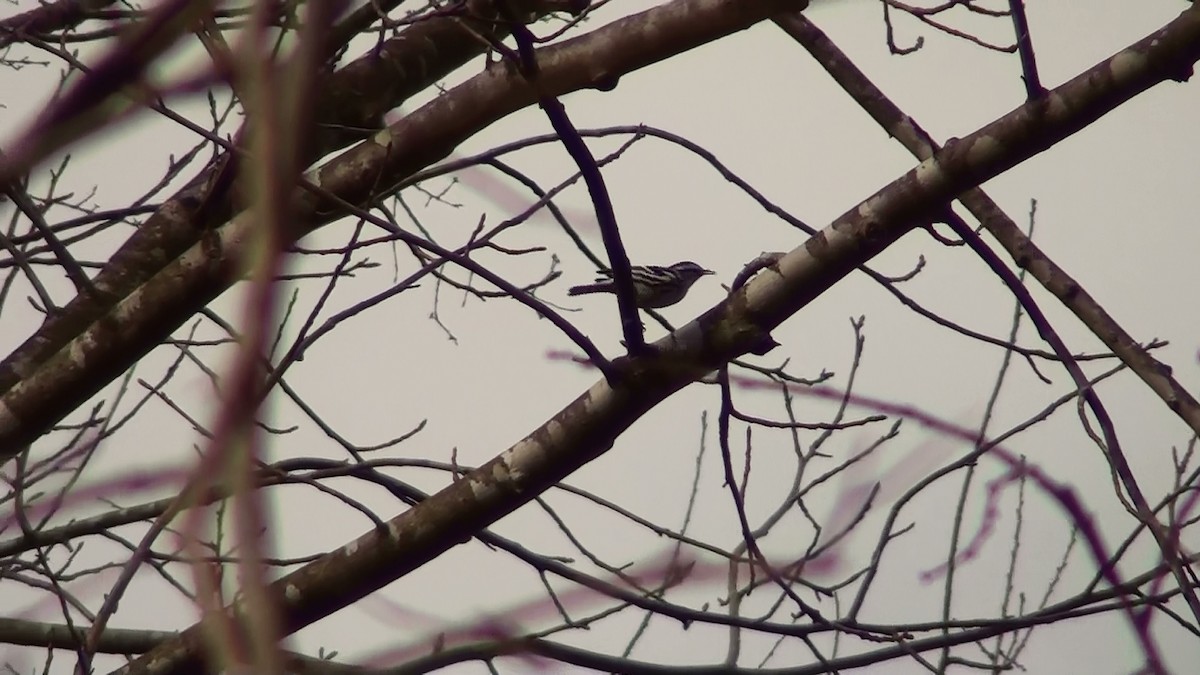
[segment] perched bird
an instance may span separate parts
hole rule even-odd
[[[635,304],[641,309],[660,308],[675,304],[683,299],[692,285],[702,276],[714,273],[691,261],[683,261],[666,267],[656,266],[632,266],[631,275],[635,292]],[[567,293],[572,296],[593,293],[616,293],[612,270],[600,270],[595,283],[571,287]]]

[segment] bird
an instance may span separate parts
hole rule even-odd
[[[676,304],[684,298],[690,288],[700,277],[715,273],[691,261],[682,261],[669,266],[632,266],[631,273],[635,294],[635,305],[641,309],[662,308]],[[568,295],[573,296],[594,293],[616,293],[612,270],[603,269],[599,271],[595,283],[575,286],[568,289]]]

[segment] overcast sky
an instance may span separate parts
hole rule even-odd
[[[358,445],[381,443],[427,421],[423,431],[388,455],[482,464],[535,428],[595,381],[597,373],[549,355],[573,345],[515,301],[474,299],[429,280],[324,337],[288,380],[327,421]],[[1037,199],[1035,241],[1139,341],[1170,340],[1157,355],[1193,393],[1200,389],[1195,292],[1200,235],[1194,203],[1200,168],[1200,87],[1194,82],[1160,85],[1066,141],[983,186],[1023,228]],[[582,92],[563,97],[574,123],[583,128],[646,124],[678,134],[704,147],[768,198],[818,229],[915,165],[913,159],[848,98],[798,44],[769,23],[625,77],[612,92]],[[840,283],[773,333],[782,347],[755,362],[811,378],[828,369],[844,387],[854,353],[853,317],[865,316],[865,351],[855,388],[859,394],[925,410],[967,428],[977,428],[1004,353],[921,320],[860,273]],[[761,251],[790,251],[805,237],[762,209],[697,156],[647,137],[604,171],[632,262],[661,265],[689,258],[716,271],[664,315],[680,325],[722,299],[722,286]],[[923,49],[904,57],[888,54],[878,3],[867,0],[823,0],[806,12],[878,86],[939,141],[966,135],[1024,102],[1019,61],[897,17],[896,41],[924,39]],[[379,594],[301,632],[292,647],[337,649],[344,660],[385,658],[462,622],[530,606],[537,611],[512,613],[526,630],[554,622],[536,575],[501,554],[473,544],[457,548]],[[670,528],[682,520],[702,438],[707,445],[691,535],[729,548],[741,539],[715,447],[716,387],[694,385],[647,414],[604,455],[569,481]],[[1173,19],[1188,4],[1179,0],[1032,2],[1027,10],[1044,85],[1054,87]],[[901,288],[933,311],[990,336],[1006,337],[1014,310],[1010,295],[967,249],[944,247],[918,230],[871,263],[880,272],[902,276],[924,258],[922,273]],[[920,574],[943,563],[959,474],[915,499],[900,519],[918,526],[895,544],[862,620],[878,623],[939,619],[943,581],[923,582]],[[183,153],[196,139],[162,118],[144,115],[74,149],[64,184],[81,195],[95,185],[98,208],[121,207],[160,178],[170,152]],[[1123,540],[1133,524],[1114,497],[1107,465],[1080,425],[1073,404],[1008,445],[1056,479],[1075,484],[1111,542]],[[1136,377],[1126,372],[1099,389],[1151,501],[1171,486],[1171,448],[1185,446],[1190,433]],[[1127,673],[1141,664],[1129,626],[1116,612],[1038,629],[1021,661],[1030,673]],[[567,298],[569,285],[590,281],[594,268],[549,219],[539,218],[512,231],[505,246],[545,246],[560,258],[561,277],[538,295],[571,310],[567,315],[609,355],[619,351],[620,331],[612,297]],[[910,422],[862,472],[814,493],[810,508],[818,519],[837,520],[836,502],[859,480],[882,480],[887,499],[969,448]],[[482,216],[496,224],[532,200],[496,174],[474,169],[437,204],[411,192],[408,201],[445,246],[465,241]],[[278,556],[310,555],[338,546],[370,529],[371,523],[310,489],[272,492]],[[109,449],[93,479],[187,465],[201,438],[182,417],[156,402]],[[561,492],[548,498],[581,538],[608,562],[651,565],[669,550],[669,542]],[[995,616],[1011,545],[1015,487],[1006,494],[996,532],[958,579],[954,616],[961,619]],[[1062,556],[1069,527],[1060,510],[1031,488],[1018,584],[1036,604]],[[658,618],[631,657],[674,664],[721,662],[728,635],[714,628],[685,630]],[[1016,360],[990,428],[999,434],[1072,388],[1063,370],[1041,361],[1049,386]],[[755,431],[750,518],[764,518],[791,482],[794,454],[786,432]],[[54,69],[0,70],[0,143],[10,143],[45,101]],[[191,625],[194,610],[148,574],[122,605],[115,626],[164,629]],[[346,455],[282,398],[272,405],[272,424],[299,430],[271,441],[272,458]],[[494,528],[545,555],[568,555],[592,569],[539,508],[527,507]],[[462,156],[550,129],[541,111],[531,108],[498,122],[459,148]],[[363,254],[381,265],[341,284],[331,301],[334,312],[392,283],[391,251],[377,247]],[[211,421],[217,400],[204,373],[187,367],[168,388],[174,400],[199,419]],[[511,162],[550,187],[575,170],[561,145],[546,145],[510,157]],[[6,354],[28,336],[37,322],[19,283],[0,314],[0,344]],[[1159,616],[1156,637],[1177,673],[1200,661],[1200,642]],[[630,613],[565,641],[619,653],[642,617]],[[1075,353],[1097,351],[1101,344],[1040,288],[1033,293]],[[844,546],[845,571],[865,566],[889,505],[885,499]],[[481,256],[517,284],[537,280],[551,268],[548,253],[514,260]],[[585,192],[575,185],[560,200],[595,251],[601,249]],[[764,544],[769,555],[798,556],[788,537],[807,545],[811,530],[797,514]],[[871,444],[886,424],[837,433],[824,451],[842,458]],[[680,593],[715,610],[725,591],[716,560],[708,560],[710,577]],[[1003,44],[1009,42],[1010,24],[955,13],[952,24]],[[776,392],[738,392],[739,408],[779,419],[784,409]],[[404,508],[381,491],[336,482],[387,519]],[[1076,550],[1056,598],[1076,592],[1095,568]],[[655,3],[621,0],[598,11],[583,31]],[[154,381],[178,352],[162,347],[141,363],[137,376]],[[406,468],[399,476],[432,492],[450,480],[440,472]],[[342,245],[352,224],[337,224],[303,242],[311,247]],[[780,668],[812,660],[802,648],[788,643],[767,665]],[[794,403],[802,419],[825,420],[830,406],[802,395]],[[983,505],[981,482],[966,513],[966,532],[977,531]],[[748,640],[741,666],[757,665],[771,643]],[[924,673],[912,660],[895,660],[871,672]],[[207,104],[196,98],[176,106],[204,125]],[[111,577],[77,591],[94,608]],[[298,281],[302,308],[311,306],[322,286]],[[102,260],[123,238],[97,240],[90,259]],[[58,609],[43,602],[23,618],[61,619]],[[214,306],[235,318],[240,295],[231,291]],[[595,140],[592,152],[602,157],[629,138]],[[980,463],[982,481],[1002,473],[999,462]],[[1045,348],[1026,323],[1018,342]],[[131,504],[165,493],[161,487],[127,497]],[[501,661],[503,672],[525,672],[529,662]],[[332,261],[313,259],[296,270],[330,269]],[[442,327],[429,318],[436,289]],[[208,351],[208,364],[219,367],[226,352]],[[400,277],[415,268],[401,250]],[[577,607],[581,615],[604,606],[597,600]],[[441,178],[424,186],[435,193],[449,184]],[[450,672],[487,672],[471,663]],[[447,85],[479,70],[475,62]],[[648,339],[663,332],[648,321]]]

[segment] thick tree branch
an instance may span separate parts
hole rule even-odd
[[[1187,71],[1200,56],[1200,9],[1192,8],[1159,31],[1054,90],[1034,104],[1025,105],[941,151],[842,216],[696,320],[655,344],[654,357],[623,360],[626,375],[616,390],[602,380],[525,438],[474,472],[389,522],[386,531],[373,531],[271,585],[268,591],[288,621],[288,630],[296,630],[351,603],[418,568],[525,503],[606,450],[627,427],[669,395],[761,342],[766,334],[856,268],[915,227],[937,216],[956,195],[1047,149],[1157,83]],[[202,669],[203,629],[196,625],[119,672],[127,673],[185,673]],[[553,57],[539,60],[546,83],[562,82],[551,74],[563,62]],[[669,4],[664,10],[716,6],[710,2]],[[396,131],[379,145],[383,165]]]
[[[981,188],[975,187],[959,195],[959,200],[983,226],[1006,250],[1017,265],[1031,274],[1084,324],[1146,384],[1195,434],[1200,435],[1200,404],[1172,375],[1170,368],[1156,359],[1116,322],[1076,280],[1047,256]],[[866,78],[815,25],[800,15],[789,14],[777,18],[776,22],[807,49],[826,67],[837,82],[885,129],[919,159],[927,159],[939,151],[939,146],[917,122],[906,115]],[[1184,17],[1195,12],[1194,8],[1186,11]]]
[[[494,20],[497,12],[491,0],[472,0],[464,6],[464,16],[438,16],[422,20],[336,72],[323,75],[318,88],[323,92],[313,112],[317,132],[304,149],[302,160],[305,166],[318,158],[376,133],[383,125],[383,115],[485,51],[488,39],[498,40],[507,35],[507,22]],[[226,151],[216,158],[201,174],[160,206],[111,257],[93,281],[94,292],[79,295],[47,320],[36,332],[0,363],[0,392],[9,392],[16,384],[115,307],[127,295],[163,269],[165,265],[233,215],[230,189],[238,172],[239,156]],[[531,0],[521,3],[522,16],[537,18],[553,11],[579,10],[578,0]],[[4,434],[0,430],[0,460],[6,456]]]
[[[1077,363],[1019,281],[998,260],[994,260],[977,235],[952,214],[948,222],[1006,283],[1017,297],[1042,336],[1054,349],[1094,414],[1102,431],[1109,460],[1129,495],[1138,516],[1150,530],[1170,566],[1193,616],[1200,622],[1200,601],[1185,575],[1177,545],[1153,514],[1122,449],[1108,413]],[[898,123],[911,120],[842,55],[818,28],[798,13],[775,18],[777,24],[807,48],[863,107],[918,158],[928,157],[938,150],[937,144],[918,125]],[[1140,365],[1126,356],[1135,356],[1159,365],[1145,349],[1134,343],[1081,286],[1068,277],[1066,287],[1052,279],[1042,280],[1034,270],[1034,275],[1065,304],[1077,310],[1076,315],[1137,373]],[[1036,251],[1042,261],[1041,272],[1057,268],[1051,260],[1034,247],[1032,242],[981,188],[973,188],[959,198],[1001,242],[1022,268],[1030,269],[1029,258],[1023,260],[1017,255],[1021,249]],[[1036,82],[1036,70],[1032,65],[1032,52],[1029,46],[1028,63],[1022,50],[1027,83],[1031,87],[1029,101],[1036,101],[1041,95],[1041,85]],[[1012,5],[1020,39],[1029,39],[1021,1],[1013,0]],[[1196,411],[1195,401],[1178,384],[1184,406],[1189,400]],[[1113,330],[1126,339],[1110,344]],[[1158,376],[1164,369],[1155,368],[1146,372]],[[1108,321],[1089,321],[1094,316]],[[1168,369],[1166,379],[1172,382]]]
[[[3,49],[31,34],[35,35],[64,30],[76,26],[87,18],[89,13],[113,4],[114,0],[60,0],[56,2],[44,4],[36,8],[0,21],[0,49]]]

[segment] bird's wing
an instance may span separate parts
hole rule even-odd
[[[660,276],[665,274],[667,275],[671,274],[671,270],[667,267],[650,265],[652,266],[644,266],[641,268],[651,276]]]

